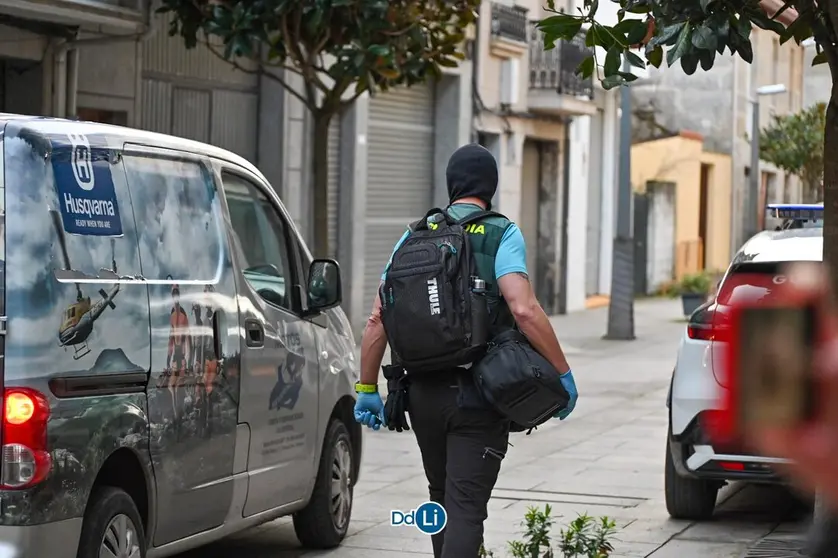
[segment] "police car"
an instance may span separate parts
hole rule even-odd
[[[774,467],[786,461],[777,457],[757,455],[739,446],[723,447],[710,441],[705,430],[706,425],[712,420],[725,387],[722,374],[723,359],[721,337],[732,303],[763,298],[785,280],[781,269],[784,264],[794,261],[822,261],[823,204],[796,205],[778,204],[767,206],[771,216],[783,222],[776,229],[760,232],[747,241],[733,258],[714,295],[691,315],[680,345],[667,400],[669,423],[665,461],[665,499],[668,512],[673,518],[695,520],[709,519],[713,514],[719,489],[728,482],[737,480],[768,483],[782,482]]]

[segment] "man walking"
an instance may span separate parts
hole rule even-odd
[[[482,399],[467,368],[456,367],[450,370],[413,375],[407,370],[410,379],[408,411],[420,450],[432,500],[443,505],[448,517],[446,529],[433,537],[434,558],[477,558],[483,539],[483,523],[487,516],[487,506],[508,446],[509,422]],[[570,368],[548,319],[533,292],[527,275],[525,242],[517,225],[499,215],[488,215],[468,224],[465,228],[478,276],[485,282],[489,314],[489,338],[517,326],[536,350],[548,360],[562,376],[562,382],[570,396],[570,404],[555,417],[565,419],[575,407],[577,392]],[[450,204],[446,212],[454,219],[462,219],[490,208],[498,183],[497,165],[491,153],[479,145],[471,144],[460,148],[450,158],[446,174]],[[361,346],[361,371],[355,415],[357,421],[377,430],[384,421],[384,406],[377,389],[379,369],[388,341],[382,321],[382,303],[377,296],[363,336]],[[394,253],[412,232],[407,230],[396,245]],[[389,263],[382,276],[382,282],[387,276]]]

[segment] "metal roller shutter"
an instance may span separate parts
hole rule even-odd
[[[366,212],[365,287],[364,304],[370,304],[376,294],[382,270],[388,259],[394,245],[409,223],[421,217],[431,206],[433,189],[434,113],[433,84],[401,89],[378,95],[371,100],[369,112],[368,175],[367,208]]]
[[[338,241],[339,190],[340,170],[340,116],[336,115],[330,123],[329,131],[328,176],[328,189],[327,193],[328,207],[328,226],[329,258],[337,259]]]

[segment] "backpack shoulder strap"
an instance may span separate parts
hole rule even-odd
[[[478,221],[487,217],[499,217],[507,219],[504,215],[493,211],[487,210],[482,210],[477,212],[470,214],[463,218],[457,221],[457,224],[464,225]]]

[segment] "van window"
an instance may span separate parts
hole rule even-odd
[[[282,217],[269,200],[259,189],[248,181],[232,174],[225,173],[222,178],[227,203],[229,210],[235,249],[244,276],[250,285],[266,301],[277,306],[294,311],[290,288],[293,283],[292,261],[288,247],[288,230]]]
[[[221,222],[217,216],[220,210],[216,196],[216,191],[211,174],[199,162],[152,156],[129,155],[124,157],[124,166],[132,198],[139,231],[139,246],[143,275],[147,280],[168,281],[174,283],[193,281],[217,283],[221,275],[224,260]]]
[[[5,232],[10,249],[5,259],[5,300],[9,331],[16,332],[5,339],[5,378],[71,372],[89,375],[147,370],[149,366],[149,310],[147,285],[129,280],[114,282],[100,271],[106,269],[128,278],[142,275],[133,207],[118,149],[124,142],[78,122],[12,121],[5,128],[3,156],[6,213]],[[77,284],[56,274],[59,270],[72,270],[87,278]],[[87,172],[93,173],[88,190],[81,186]],[[79,167],[68,164],[76,157]]]

